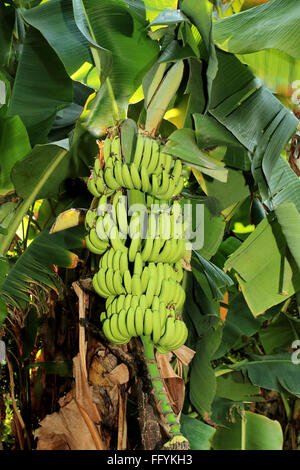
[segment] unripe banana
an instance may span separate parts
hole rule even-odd
[[[113,283],[114,288],[115,292],[119,295],[124,294],[126,293],[123,285],[122,284],[122,278],[119,270],[114,272]]]
[[[152,313],[152,339],[154,344],[158,343],[161,336],[161,324],[160,315],[158,310],[153,310]]]
[[[142,294],[144,295],[141,295],[138,301],[139,304],[142,309],[145,310],[150,306],[148,303],[146,296],[146,295]]]
[[[148,283],[150,276],[149,268],[146,266],[145,266],[142,272],[141,278],[142,290],[143,294],[146,291]]]
[[[118,183],[120,187],[126,187],[125,183],[123,179],[122,173],[122,169],[123,163],[120,162],[122,161],[116,161],[114,165],[114,177],[115,179]]]
[[[111,305],[112,305],[113,301],[115,300],[115,296],[112,295],[107,298],[105,303],[106,309]]]
[[[135,331],[136,329],[137,336],[139,336],[143,335],[144,329],[144,318],[145,310],[138,306],[135,311]]]
[[[158,297],[156,296],[154,296],[152,301],[152,305],[151,307],[153,311],[155,310],[159,310],[160,308],[160,301]]]
[[[139,306],[139,302],[140,298],[136,295],[132,295],[130,307],[134,308],[134,310]]]
[[[121,145],[119,136],[115,136],[112,141],[111,144],[111,156],[113,159],[114,164],[117,161],[121,161],[121,149],[120,145]]]
[[[156,192],[156,197],[161,198],[161,195],[165,195],[163,194],[166,193],[167,190],[169,185],[169,175],[167,171],[165,170],[163,170],[162,175],[162,181],[157,193]]]
[[[152,146],[152,139],[150,138],[145,138],[144,147],[144,149],[141,163],[141,167],[145,167],[147,170],[151,158]]]
[[[161,194],[160,197],[163,199],[171,199],[174,193],[175,193],[176,185],[176,181],[170,178],[169,181],[168,188],[166,192]]]
[[[129,189],[134,189],[134,184],[132,180],[131,175],[129,171],[128,166],[124,163],[122,166],[122,176],[124,183],[125,187]]]
[[[142,295],[142,288],[141,279],[139,275],[135,274],[133,274],[132,279],[132,294],[135,295],[139,296]]]
[[[128,269],[128,259],[127,252],[121,252],[120,259],[120,264],[119,262],[120,270],[121,274],[124,275],[125,271],[129,270]]]
[[[180,320],[175,320],[175,334],[173,342],[170,342],[169,347],[172,351],[177,349],[185,343],[188,335],[188,331],[186,326],[184,322]]]
[[[101,312],[100,317],[100,322],[103,323],[104,321],[107,317],[107,316],[106,312]]]
[[[159,254],[162,247],[165,241],[160,238],[156,238],[154,241],[153,246],[150,257],[149,256],[149,261],[156,262],[160,261],[159,260]]]
[[[143,267],[143,262],[142,257],[140,252],[137,252],[136,255],[134,262],[134,274],[136,274],[140,276],[142,275]]]
[[[140,173],[142,185],[142,191],[145,193],[149,192],[149,191],[151,188],[148,172],[145,166],[141,166]]]
[[[98,277],[98,273],[97,273],[93,276],[92,283],[94,289],[98,295],[104,298],[109,297],[110,293],[107,289],[105,284],[99,284]]]
[[[104,141],[103,146],[103,155],[104,163],[106,164],[108,160],[111,156],[111,140],[108,138],[107,137]]]
[[[128,338],[129,341],[130,339],[130,335],[127,328],[126,322],[127,312],[125,309],[121,309],[120,311],[119,309],[118,320],[118,328],[121,335]]]
[[[127,312],[131,305],[132,297],[132,295],[131,294],[127,294],[125,297],[125,298],[124,302],[123,307],[126,311]]]
[[[91,241],[89,236],[88,234],[85,238],[85,242],[87,249],[93,253],[98,254],[100,255],[104,253],[107,248],[107,244],[105,249],[96,247]]]
[[[131,294],[132,292],[132,278],[130,274],[130,271],[127,269],[124,273],[123,280],[125,289],[128,294]]]
[[[127,330],[131,338],[137,336],[135,328],[135,309],[132,307],[130,307],[127,312],[126,323]]]
[[[151,188],[151,192],[154,196],[154,194],[158,194],[159,190],[159,181],[158,176],[154,173],[153,173],[151,178],[152,182]]]
[[[168,317],[166,321],[166,330],[164,334],[160,339],[158,343],[161,346],[167,348],[169,348],[169,344],[172,343],[176,333],[175,325],[175,321],[174,318],[170,317]]]
[[[115,250],[112,248],[110,248],[109,252],[108,250],[107,262],[107,266],[108,268],[112,268],[113,266],[113,259],[115,254]]]
[[[157,165],[154,171],[155,174],[157,175],[161,174],[164,168],[164,156],[165,154],[160,151],[160,152]]]
[[[142,182],[137,168],[135,164],[136,163],[131,163],[130,167],[130,171],[131,179],[135,189],[140,190],[142,186]]]
[[[96,186],[94,177],[91,175],[88,180],[87,183],[87,187],[90,193],[95,197],[99,198],[101,195],[98,190]]]
[[[110,157],[105,165],[104,170],[104,179],[107,186],[111,189],[118,189],[120,186],[118,182],[116,180],[113,173],[113,161],[111,157]]]
[[[173,159],[171,155],[167,154],[165,154],[165,158],[164,165],[165,171],[169,174],[173,163]],[[180,159],[179,161],[181,162]]]
[[[136,147],[133,161],[138,169],[139,169],[141,160],[143,154],[144,146],[144,137],[140,134],[137,135]]]
[[[174,165],[172,173],[172,178],[178,185],[179,180],[182,170],[182,163],[180,159],[177,159],[174,164]]]
[[[102,168],[99,173],[95,179],[95,185],[97,189],[97,191],[101,194],[105,193],[106,189],[106,187],[104,181],[104,174]]]
[[[157,279],[155,278],[150,278],[148,284],[147,288],[146,293],[145,293],[148,305],[151,306],[154,295],[156,291],[157,281]]]
[[[114,270],[115,271],[119,271],[120,269],[120,259],[122,253],[124,253],[120,250],[116,250],[114,254],[112,263],[112,267]]]
[[[97,218],[97,214],[95,209],[89,209],[86,214],[85,219],[85,227],[87,230],[95,227]]]
[[[153,140],[152,143],[152,149],[151,158],[147,169],[149,174],[153,173],[155,170],[159,160],[159,152],[160,150],[158,142],[155,140]]]
[[[124,246],[120,238],[118,228],[117,226],[113,226],[109,234],[109,240],[111,244],[115,251],[120,250],[123,252],[127,252],[128,251],[127,247]]]
[[[122,310],[124,303],[125,299],[125,295],[118,295],[118,297],[116,299],[116,311],[119,312]]]
[[[110,328],[111,332],[116,339],[121,343],[126,343],[129,341],[130,337],[129,335],[124,336],[119,329],[118,325],[119,315],[117,314],[113,314],[110,318]]]
[[[112,268],[110,268],[106,271],[105,276],[105,281],[107,288],[111,294],[117,294],[117,293],[114,287],[113,282],[114,272]],[[101,271],[100,269],[99,272]]]
[[[173,197],[175,197],[179,194],[180,194],[184,186],[184,178],[182,177],[180,177],[175,189],[174,194],[173,192]]]
[[[184,304],[185,303],[186,295],[185,291],[181,286],[180,291],[180,296],[177,301],[177,306],[176,306],[178,310],[180,310]]]
[[[151,335],[152,331],[152,312],[150,308],[149,308],[145,311],[144,318],[144,335]]]
[[[141,252],[141,255],[144,262],[149,260],[153,247],[154,240],[151,238],[147,238],[145,242],[144,246]]]
[[[103,324],[102,329],[104,334],[108,340],[109,341],[116,344],[124,344],[128,341],[124,339],[123,341],[118,338],[117,338],[112,334],[110,322],[111,321],[110,319],[106,319]]]

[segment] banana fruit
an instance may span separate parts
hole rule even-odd
[[[96,255],[101,255],[97,271],[93,277],[93,286],[97,294],[106,299],[106,311],[100,314],[103,332],[109,341],[118,344],[127,344],[132,337],[141,336],[149,337],[159,352],[167,352],[178,348],[185,343],[188,333],[185,323],[178,315],[185,301],[185,292],[181,285],[183,278],[183,269],[181,260],[186,250],[180,204],[175,198],[182,190],[184,183],[181,160],[174,158],[165,152],[160,140],[146,136],[129,126],[125,127],[113,136],[108,136],[103,142],[97,141],[101,153],[96,159],[87,184],[88,189],[94,197],[91,207],[86,213],[85,226],[87,232],[85,242],[87,249]],[[146,200],[146,212],[142,217],[137,210],[131,214],[126,200]]]

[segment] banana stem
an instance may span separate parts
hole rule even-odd
[[[158,400],[159,405],[166,420],[170,428],[171,439],[176,436],[182,436],[180,429],[180,425],[177,417],[173,411],[170,405],[161,379],[154,352],[154,348],[153,343],[150,336],[141,336],[142,344],[143,342],[144,350],[145,360],[155,394]]]

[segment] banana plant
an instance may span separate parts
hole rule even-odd
[[[241,437],[241,449],[260,445],[252,440],[258,421],[247,408],[249,402],[259,403],[256,386],[282,393],[288,417],[294,398],[299,396],[294,364],[285,356],[265,347],[264,328],[270,332],[282,314],[295,315],[299,301],[300,280],[296,233],[300,228],[299,180],[287,161],[293,150],[291,140],[300,124],[293,112],[297,105],[288,100],[295,88],[299,60],[296,6],[287,0],[222,2],[205,0],[157,1],[38,0],[29,2],[9,1],[0,6],[1,43],[0,62],[1,105],[0,110],[1,195],[0,218],[0,322],[5,330],[16,311],[25,312],[44,303],[42,293],[51,289],[59,293],[72,289],[66,275],[64,287],[59,275],[64,269],[87,270],[92,274],[92,288],[98,298],[106,301],[97,323],[110,344],[128,344],[133,337],[140,337],[153,390],[169,436],[165,448],[239,448],[238,439],[230,439],[225,431],[215,431],[211,424],[225,426],[235,406],[242,417],[231,431]],[[196,352],[193,361],[183,369],[187,391],[181,419],[171,406],[157,364],[155,351],[164,355],[185,345]],[[184,204],[204,206],[204,226],[193,227],[195,235],[204,230],[204,246],[190,250],[179,218]],[[282,446],[281,427],[273,423],[277,438],[270,443],[271,449]],[[163,227],[170,206],[170,233],[164,238]],[[134,205],[145,208],[144,218],[127,209]],[[279,73],[275,77],[264,64],[275,64]],[[263,376],[270,363],[276,379]],[[280,346],[289,349],[290,331]],[[66,224],[61,228],[56,216],[60,213]],[[289,369],[288,381],[284,376],[282,363]],[[154,214],[149,213],[152,206],[159,207]],[[146,236],[132,237],[136,231]],[[288,74],[281,64],[288,63]]]

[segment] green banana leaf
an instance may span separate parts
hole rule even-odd
[[[252,173],[258,184],[261,193],[264,200],[268,201],[269,191],[266,181],[270,180],[273,171],[288,140],[297,128],[298,120],[274,97],[270,91],[260,85],[248,68],[232,55],[219,51],[217,52],[219,67],[219,71],[213,83],[211,106],[209,113],[228,130],[233,134],[236,138],[248,151],[252,159]]]
[[[191,450],[210,450],[211,446],[211,440],[214,435],[216,431],[214,428],[195,418],[192,418],[186,415],[182,414],[180,420],[181,427],[181,431],[188,440],[189,441]]]
[[[258,52],[238,55],[239,59],[244,63],[248,64],[255,75],[262,81],[264,85],[272,90],[278,95],[290,98],[284,102],[285,105],[291,107],[291,108],[295,106],[291,101],[291,97],[294,91],[293,87],[293,83],[299,79],[300,73],[300,65],[299,60],[277,49],[267,49]]]
[[[274,0],[263,5],[258,6],[229,17],[215,21],[213,25],[213,33],[214,39],[219,46],[228,51],[235,54],[239,53],[242,54],[254,52],[265,49],[277,49],[297,59],[300,59],[299,43],[300,39],[300,33],[298,21],[300,14],[300,6],[299,2],[292,2],[289,0]]]
[[[263,346],[264,350],[266,354],[271,354],[275,353],[279,349],[284,349],[291,348],[294,341],[300,339],[300,320],[293,316],[283,312],[282,311],[279,315],[274,318],[266,328],[260,330],[259,335],[260,340]]]
[[[262,220],[256,228],[233,254],[229,257],[224,266],[224,270],[233,270],[249,307],[254,316],[262,314],[269,308],[282,302],[287,299],[297,291],[300,287],[300,272],[292,259],[289,258],[286,249],[286,241],[279,224],[272,213]]]
[[[295,260],[299,270],[300,270],[300,253],[299,249],[300,245],[300,215],[295,206],[293,202],[287,202],[279,205],[275,210],[276,215],[281,228],[287,242],[287,244],[292,255]]]
[[[43,37],[36,29],[29,27],[27,31],[25,41],[19,61],[9,106],[8,112],[10,116],[17,114],[20,116],[27,129],[32,144],[39,143],[44,143],[58,111],[71,104],[73,100],[73,85],[71,80],[68,76],[62,63],[56,54]]]
[[[26,22],[38,30],[46,39],[63,63],[68,74],[71,75],[75,72],[86,62],[93,64],[93,60],[88,42],[77,26],[73,14],[73,9],[72,0],[51,0],[51,2],[43,3],[36,7],[23,11],[23,16]]]
[[[192,0],[183,0],[180,5],[180,9],[191,21],[196,27],[201,36],[203,43],[204,59],[206,60],[207,66],[205,71],[206,77],[206,89],[207,97],[206,110],[207,110],[210,102],[210,98],[212,90],[212,84],[216,76],[218,69],[218,64],[212,32],[213,31],[211,14],[212,12],[212,4],[206,0],[198,0],[196,3]]]
[[[68,268],[75,268],[78,262],[78,256],[70,250],[83,248],[83,240],[85,228],[82,225],[53,234],[49,234],[48,230],[41,232],[19,258],[9,271],[1,287],[0,295],[2,300],[11,308],[19,308],[24,309],[29,303],[33,303],[37,308],[41,308],[42,303],[39,303],[39,291],[45,291],[53,289],[62,294],[62,282],[56,273],[53,269],[53,265]],[[1,320],[4,321],[4,314],[0,315]]]
[[[26,129],[19,116],[5,117],[0,120],[0,152],[1,158],[0,181],[0,193],[3,197],[7,192],[14,190],[14,187],[11,178],[11,171],[16,162],[22,159],[26,154],[30,152],[31,148],[28,136]]]
[[[276,354],[262,356],[254,355],[251,356],[252,360],[235,364],[229,367],[235,370],[239,370],[246,374],[251,382],[255,385],[266,389],[281,392],[282,388],[294,395],[300,398],[300,389],[299,364],[292,363],[292,353],[288,351],[284,351]]]
[[[9,63],[11,51],[11,44],[15,19],[15,14],[13,9],[8,5],[3,2],[0,6],[0,42],[1,46],[0,51],[0,66],[7,66]]]
[[[96,135],[101,135],[108,126],[113,124],[114,119],[125,118],[129,99],[140,85],[144,74],[154,63],[157,58],[159,50],[157,42],[149,38],[146,30],[147,22],[132,10],[119,0],[107,1],[87,0],[83,1],[73,1],[73,5],[76,24],[95,50],[95,43],[101,50],[100,56],[101,66],[106,72],[106,76],[101,77],[102,86],[82,118],[88,128]],[[109,80],[106,79],[109,70]]]
[[[198,413],[211,412],[211,406],[217,390],[217,383],[214,371],[211,365],[211,359],[220,344],[222,334],[222,330],[219,325],[219,318],[216,316],[207,315],[203,316],[199,315],[198,324],[198,332],[201,332],[201,336],[198,340],[196,348],[196,353],[191,363],[190,382],[189,394],[191,402],[198,412]],[[199,394],[199,390],[201,390],[201,394]]]
[[[42,145],[36,147],[28,156],[27,158],[18,162],[13,170],[13,178],[16,178],[17,189],[23,197],[22,202],[17,205],[13,213],[13,217],[11,222],[7,229],[6,234],[0,236],[0,254],[5,255],[12,240],[23,218],[32,204],[43,195],[42,191],[49,190],[49,186],[53,188],[53,182],[51,179],[60,165],[64,165],[63,161],[66,156],[67,152],[64,148],[53,145]],[[29,160],[31,170],[28,174],[28,169],[26,164]],[[20,179],[16,168],[21,168]],[[32,159],[33,156],[37,156],[37,158]]]
[[[275,164],[272,171],[271,175],[268,179],[268,183],[271,202],[274,209],[283,203],[288,202],[293,202],[299,213],[300,211],[300,180],[291,168],[286,160],[282,157],[280,157]]]
[[[259,415],[249,411],[244,411],[241,417],[240,413],[234,413],[234,421],[227,424],[226,428],[221,428],[217,430],[213,438],[213,449],[218,450],[259,450],[263,451],[268,450],[281,450],[283,445],[283,433],[279,422],[270,419],[265,416]]]

